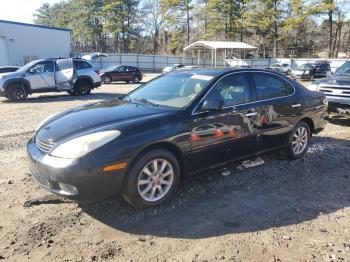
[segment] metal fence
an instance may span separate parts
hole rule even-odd
[[[264,69],[268,67],[273,64],[280,63],[287,64],[291,66],[291,69],[294,69],[305,63],[313,63],[319,61],[329,61],[333,72],[339,67],[347,61],[349,59],[317,59],[299,58],[295,59],[285,58],[272,58],[270,59],[248,59],[226,60],[229,65],[232,66],[250,66],[252,67]]]
[[[111,65],[126,65],[135,66],[144,71],[148,71],[157,72],[161,71],[164,67],[175,64],[179,64],[194,65],[200,67],[213,67],[214,61],[209,58],[203,58],[179,56],[164,56],[154,55],[134,54],[112,53],[107,53],[108,57],[99,58],[94,62],[94,66],[98,69],[105,68]],[[273,64],[280,63],[285,63],[290,65],[292,69],[294,69],[303,64],[308,63],[313,63],[317,61],[326,60],[324,59],[315,59],[299,58],[295,59],[285,58],[272,58],[268,59],[217,59],[217,67],[232,66],[249,66],[263,69],[268,67]],[[348,60],[346,59],[325,59],[331,63],[332,72],[334,71]],[[76,53],[75,56],[80,56],[85,55],[82,53]]]
[[[165,67],[170,65],[177,64],[194,65],[200,67],[213,67],[213,59],[200,59],[192,57],[178,56],[168,56],[150,55],[136,54],[108,53],[106,57],[100,58],[93,62],[94,66],[98,69],[105,68],[111,65],[124,65],[135,66],[145,71],[151,71],[155,72],[160,71]],[[229,64],[224,60],[217,60],[217,67],[229,66]],[[73,55],[80,57],[84,55],[83,53],[77,53]]]

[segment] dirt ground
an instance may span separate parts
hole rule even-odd
[[[261,166],[239,171],[234,164],[227,167],[231,174],[227,176],[222,175],[222,168],[200,176],[184,178],[175,195],[160,207],[136,212],[118,197],[100,202],[80,204],[64,200],[40,188],[28,174],[25,147],[39,122],[49,115],[77,105],[115,97],[135,87],[127,84],[105,86],[93,92],[92,96],[74,97],[64,94],[43,94],[32,96],[26,103],[12,103],[0,98],[0,199],[2,209],[0,215],[0,260],[15,261],[222,261],[350,261],[350,121],[332,118],[325,131],[314,137],[310,148],[305,158],[295,161],[288,161],[278,152],[261,155],[266,163]]]

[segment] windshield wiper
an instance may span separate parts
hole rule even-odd
[[[152,102],[145,98],[135,98],[134,100],[139,102],[143,102],[142,103],[154,106],[158,106],[158,104]]]

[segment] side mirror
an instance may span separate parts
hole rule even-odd
[[[224,101],[220,100],[205,100],[202,107],[202,111],[222,111],[224,108]]]

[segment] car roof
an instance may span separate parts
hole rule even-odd
[[[261,72],[276,73],[274,72],[269,70],[254,68],[240,68],[227,67],[223,68],[197,68],[189,69],[178,71],[174,71],[168,74],[186,73],[185,72],[212,76],[218,76],[226,73],[233,72]],[[278,73],[275,74],[279,75]]]

